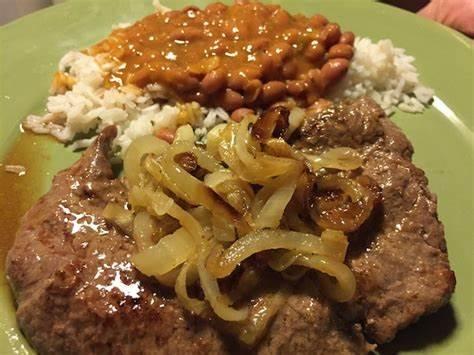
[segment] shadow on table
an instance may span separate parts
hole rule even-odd
[[[397,336],[392,342],[379,347],[378,351],[380,355],[394,355],[400,353],[398,352],[413,350],[421,350],[427,346],[438,343],[440,343],[451,335],[457,326],[456,316],[453,308],[451,304],[448,304],[437,312],[428,316],[421,318],[418,322],[399,332]]]

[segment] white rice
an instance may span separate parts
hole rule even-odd
[[[152,134],[162,127],[173,129],[177,127],[181,114],[188,114],[189,106],[177,105],[171,102],[164,104],[159,104],[153,101],[166,96],[163,88],[157,84],[149,85],[144,91],[131,86],[107,89],[103,87],[106,70],[92,57],[79,52],[69,52],[61,60],[59,64],[59,71],[66,72],[77,81],[70,90],[62,94],[49,96],[46,103],[47,114],[42,116],[32,115],[28,116],[24,123],[24,127],[41,134],[51,134],[61,141],[66,142],[75,141],[72,145],[73,149],[85,148],[94,140],[94,136],[107,126],[116,125],[119,133],[114,142],[115,151],[125,152],[132,141],[141,136]],[[199,107],[195,103],[190,109],[199,111],[196,117],[189,118],[195,129],[201,129],[197,132],[202,138],[207,133],[207,129],[217,124],[229,120],[228,114],[221,108],[210,109]],[[84,139],[75,139],[79,135],[91,135],[92,130],[92,137]]]
[[[126,151],[131,142],[138,137],[155,133],[161,127],[175,129],[179,124],[191,123],[199,140],[204,140],[208,130],[217,124],[229,120],[229,115],[221,108],[203,108],[195,104],[179,105],[166,99],[166,91],[158,84],[149,85],[144,89],[128,86],[107,89],[103,86],[105,74],[112,69],[110,63],[105,62],[99,57],[94,57],[75,51],[66,54],[59,63],[59,71],[65,73],[74,78],[75,82],[71,89],[62,94],[53,94],[48,97],[46,107],[47,112],[44,116],[29,115],[24,122],[24,127],[41,134],[49,134],[64,142],[72,142],[72,149],[86,148],[104,127],[115,124],[118,129],[118,135],[114,142],[115,151],[121,153]],[[384,40],[374,43],[369,38],[356,38],[355,55],[347,76],[333,90],[329,96],[334,99],[353,98],[368,95],[377,101],[389,115],[397,108],[410,112],[421,112],[433,97],[433,91],[419,83],[417,70],[413,64],[414,58],[405,54],[403,49],[394,47],[390,40]]]
[[[389,114],[394,113],[396,106],[401,110],[413,113],[422,112],[432,99],[434,91],[420,83],[417,70],[413,63],[415,58],[406,54],[404,49],[395,47],[390,39],[385,39],[375,43],[368,38],[356,38],[355,45],[355,54],[347,75],[333,90],[330,94],[332,98],[355,98],[366,95],[371,97]]]
[[[153,0],[152,2],[153,6],[156,10],[158,12],[164,13],[170,11],[170,8],[167,7],[161,4],[160,0]]]
[[[15,174],[19,176],[22,176],[26,175],[26,167],[21,165],[6,165],[5,164],[4,169],[6,172]],[[1,167],[1,163],[0,165]]]

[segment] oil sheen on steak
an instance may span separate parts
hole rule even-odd
[[[105,130],[77,163],[55,177],[52,188],[25,216],[7,260],[7,273],[18,305],[17,316],[20,326],[34,347],[42,354],[90,354],[210,354],[249,353],[230,344],[223,335],[208,322],[193,316],[184,311],[171,292],[162,289],[153,281],[140,274],[129,262],[129,257],[136,251],[133,240],[103,220],[102,211],[109,200],[125,204],[127,192],[120,180],[114,179],[108,158],[109,144],[117,132],[111,127]],[[348,261],[357,278],[358,290],[355,299],[346,305],[333,304],[317,293],[295,292],[278,313],[266,336],[253,352],[263,354],[365,354],[371,347],[364,339],[362,331],[371,339],[381,343],[389,340],[401,329],[422,315],[434,311],[447,301],[454,288],[454,276],[448,265],[442,226],[437,219],[435,198],[427,189],[427,182],[422,171],[410,163],[412,148],[405,137],[370,100],[362,99],[307,119],[297,144],[318,150],[333,146],[353,146],[365,156],[363,173],[372,177],[382,187],[383,199],[380,215],[366,230],[354,235]]]

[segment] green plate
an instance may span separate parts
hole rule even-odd
[[[444,27],[397,9],[370,1],[296,1],[278,1],[291,11],[309,14],[320,12],[360,35],[374,39],[389,38],[398,46],[406,48],[408,53],[415,56],[422,81],[436,90],[435,105],[422,114],[414,115],[397,112],[393,117],[406,133],[415,147],[415,161],[428,174],[431,190],[437,193],[439,201],[439,215],[445,226],[451,264],[456,273],[458,284],[450,305],[433,315],[421,319],[419,323],[402,332],[395,342],[382,348],[383,353],[469,354],[473,353],[473,216],[473,90],[473,48],[470,40]],[[11,244],[18,219],[35,200],[48,189],[52,175],[73,162],[78,156],[49,138],[29,135],[20,135],[19,124],[26,114],[43,112],[49,85],[59,59],[65,52],[92,44],[109,33],[113,24],[135,20],[152,11],[151,1],[115,0],[72,0],[26,17],[0,28],[0,162],[27,165],[28,173],[20,178],[0,171],[0,184],[9,187],[0,189],[0,265],[0,354],[26,354],[32,352],[16,325],[14,314],[14,306],[4,275],[3,268],[5,253]],[[178,8],[190,3],[202,5],[207,1],[180,0],[167,3]]]

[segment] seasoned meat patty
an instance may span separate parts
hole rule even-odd
[[[139,273],[128,260],[136,248],[133,240],[105,221],[102,215],[103,208],[110,201],[126,203],[127,190],[120,180],[114,179],[108,158],[109,144],[115,135],[115,129],[111,127],[105,130],[77,163],[55,177],[52,188],[24,217],[14,245],[7,258],[7,273],[18,304],[17,316],[20,326],[34,347],[41,353],[116,353],[207,354],[246,353],[250,351],[234,346],[208,321],[192,316],[183,309],[170,291],[160,288],[157,283]],[[265,337],[253,352],[263,354],[365,354],[373,347],[364,339],[363,331],[370,340],[380,343],[388,341],[401,329],[424,314],[434,311],[446,302],[453,291],[455,280],[448,263],[442,225],[437,219],[435,197],[428,190],[425,175],[411,163],[412,147],[406,138],[370,99],[362,99],[341,105],[307,118],[296,145],[318,151],[337,146],[352,146],[364,156],[364,166],[358,173],[370,176],[381,187],[382,203],[369,222],[352,235],[348,262],[356,276],[358,289],[355,298],[347,304],[336,304],[325,299],[315,288],[314,292],[296,290],[279,312]]]

